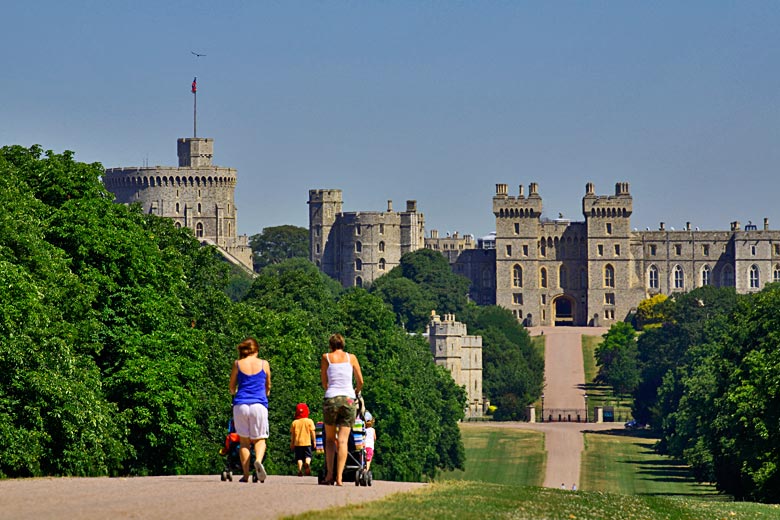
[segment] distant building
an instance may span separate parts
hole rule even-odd
[[[466,235],[460,236],[458,232],[454,232],[451,236],[448,232],[445,237],[440,237],[437,230],[430,230],[430,237],[425,238],[425,248],[440,252],[447,258],[450,263],[454,263],[459,255],[465,250],[474,249],[475,245],[474,237],[471,235]]]
[[[342,191],[337,189],[314,189],[309,191],[309,213],[310,259],[321,271],[337,280],[345,287],[367,285],[399,264],[402,254],[424,248],[424,215],[417,212],[417,201],[407,200],[405,211],[398,212],[393,210],[392,201],[388,201],[387,210],[383,212],[343,212]]]
[[[484,409],[484,404],[482,392],[482,340],[481,336],[468,335],[466,325],[455,320],[455,314],[445,314],[442,318],[433,311],[427,333],[432,354],[437,365],[443,366],[449,371],[457,385],[465,388],[467,395],[466,417],[479,417],[483,415]]]
[[[149,166],[106,168],[103,181],[107,189],[114,194],[116,203],[140,203],[144,212],[168,218],[174,221],[177,227],[189,227],[201,243],[215,245],[229,262],[253,271],[252,253],[247,236],[237,234],[237,209],[234,202],[237,173],[235,169],[212,165],[213,149],[213,138],[181,138],[177,142],[179,167]]]

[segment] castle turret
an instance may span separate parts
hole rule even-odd
[[[322,270],[329,274],[336,272],[338,263],[337,254],[338,249],[333,242],[337,237],[333,236],[337,231],[333,227],[338,215],[342,213],[342,191],[338,189],[311,189],[309,193],[309,224],[310,246],[310,260]]]

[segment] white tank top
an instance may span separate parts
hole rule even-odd
[[[327,369],[328,385],[324,398],[330,398],[338,396],[344,396],[355,399],[356,395],[352,383],[353,368],[350,362],[349,354],[347,352],[347,361],[339,363],[330,363],[329,354],[325,354],[329,364]]]

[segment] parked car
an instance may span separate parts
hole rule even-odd
[[[630,430],[643,429],[647,426],[646,425],[637,421],[632,419],[624,424],[625,428]]]

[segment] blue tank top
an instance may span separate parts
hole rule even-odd
[[[254,404],[258,403],[263,404],[267,409],[268,405],[268,399],[266,393],[266,372],[262,370],[256,374],[250,375],[243,373],[239,367],[238,371],[237,384],[238,388],[233,400],[233,405],[246,404]]]

